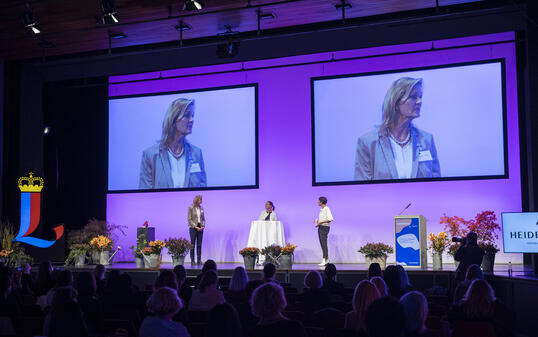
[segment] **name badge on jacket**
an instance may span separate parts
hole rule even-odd
[[[418,161],[420,162],[425,161],[432,161],[433,159],[431,154],[429,150],[419,151]]]
[[[190,169],[190,173],[197,173],[201,172],[201,170],[200,166],[198,162],[194,163],[192,163]]]

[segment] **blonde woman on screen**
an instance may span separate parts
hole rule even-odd
[[[438,155],[432,135],[414,126],[411,122],[421,115],[423,80],[407,77],[403,77],[393,82],[385,97],[382,110],[383,121],[381,126],[365,134],[358,139],[356,151],[354,181],[426,178],[441,177]]]
[[[201,149],[189,143],[185,137],[192,132],[194,113],[194,100],[179,98],[171,103],[168,109],[163,122],[162,137],[158,143],[148,148],[143,152],[141,161],[139,187],[141,189],[154,189],[200,187],[207,187],[207,181],[204,163]]]

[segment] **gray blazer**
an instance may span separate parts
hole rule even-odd
[[[142,155],[140,171],[139,189],[150,189],[173,188],[173,184],[167,150],[159,147],[159,144],[155,144],[144,151]],[[203,158],[201,149],[186,142],[184,143],[186,159],[186,172],[185,176],[184,187],[207,187],[207,181]],[[200,168],[193,172],[192,168],[196,164]]]
[[[188,224],[189,228],[194,228],[198,225],[197,218],[197,214],[194,206],[190,205],[188,209]],[[204,227],[205,225],[205,214],[204,210],[202,206],[200,206],[200,214],[201,226]]]
[[[354,180],[362,181],[369,180],[398,179],[398,175],[387,129],[378,128],[365,134],[358,139],[355,162],[355,169]],[[440,166],[434,140],[432,135],[413,126],[411,128],[411,134],[413,145],[413,158],[411,178],[433,178],[441,176],[440,170]],[[424,157],[419,159],[419,154],[424,151],[429,151],[431,156],[431,160],[424,160]]]

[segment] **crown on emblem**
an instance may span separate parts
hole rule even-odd
[[[33,177],[33,172],[29,172],[29,177],[20,177],[18,180],[18,185],[21,192],[41,192],[42,189],[44,185],[44,180],[40,177]]]

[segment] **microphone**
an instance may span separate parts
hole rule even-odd
[[[398,215],[400,215],[411,206],[412,203],[411,202],[406,206],[405,207]]]

